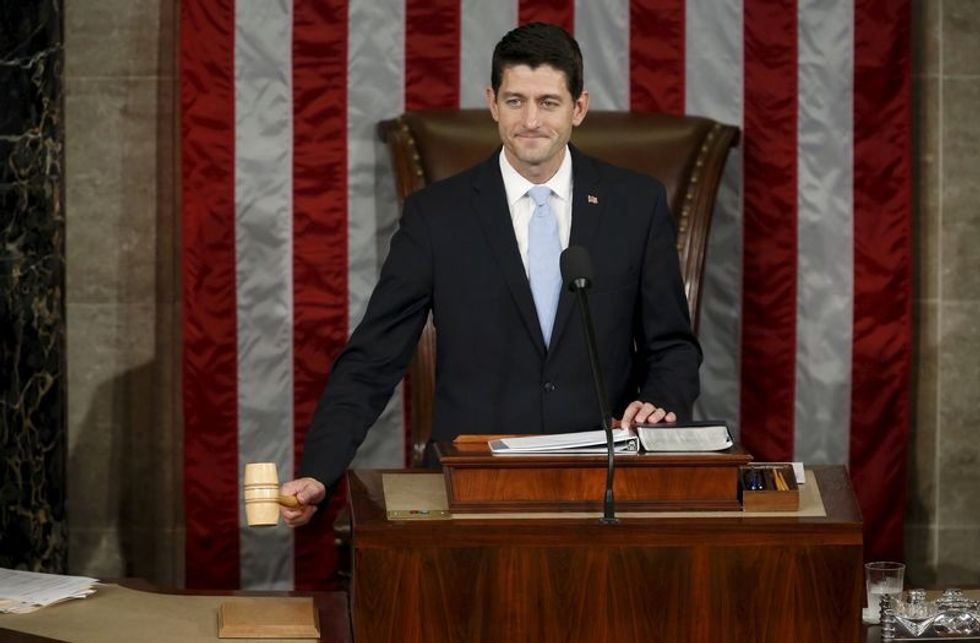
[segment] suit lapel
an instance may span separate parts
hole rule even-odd
[[[527,330],[533,339],[535,346],[543,357],[546,351],[531,292],[514,233],[513,225],[499,168],[498,155],[494,154],[489,160],[482,165],[474,182],[474,192],[473,203],[477,217],[484,231]]]
[[[590,256],[595,256],[600,221],[605,201],[602,196],[599,184],[599,176],[592,159],[582,154],[575,147],[568,145],[572,153],[573,168],[572,222],[571,226],[569,246],[582,246],[588,251]],[[559,301],[551,344],[556,345],[561,339],[575,304],[575,295],[563,287]]]

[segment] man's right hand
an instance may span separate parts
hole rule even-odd
[[[307,524],[317,509],[317,505],[326,497],[326,487],[316,479],[309,477],[304,477],[284,483],[280,489],[280,494],[287,496],[295,495],[302,506],[296,509],[280,506],[280,512],[287,525],[294,528]]]
[[[656,424],[661,422],[672,423],[677,421],[676,414],[661,407],[658,407],[651,403],[637,400],[630,403],[624,411],[620,424],[621,428],[631,428],[639,424]]]

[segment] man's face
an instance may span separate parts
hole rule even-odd
[[[541,65],[534,69],[524,64],[505,67],[496,96],[489,86],[486,91],[487,102],[498,129],[507,158],[517,171],[534,183],[544,183],[556,172],[562,161],[564,148],[570,138],[572,129],[583,121],[588,107],[588,93],[583,91],[578,99],[572,99],[564,73],[548,65]]]

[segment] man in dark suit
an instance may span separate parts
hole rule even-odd
[[[306,523],[332,483],[341,476],[403,375],[430,310],[438,333],[433,439],[451,440],[459,433],[553,433],[595,428],[600,419],[579,315],[573,313],[573,296],[559,283],[558,254],[571,244],[586,247],[596,267],[591,292],[591,308],[610,402],[624,425],[686,419],[699,392],[698,368],[702,354],[691,330],[664,187],[653,179],[591,159],[569,144],[571,132],[586,116],[590,96],[582,87],[582,58],[576,41],[560,27],[535,22],[509,32],[495,48],[487,103],[499,130],[503,147],[486,162],[410,196],[364,318],[335,363],[306,441],[299,479],[284,484],[283,494],[296,494],[305,507],[282,512],[288,524]]]

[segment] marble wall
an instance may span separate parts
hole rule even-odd
[[[63,210],[62,9],[60,0],[48,0],[25,3],[4,3],[0,27],[0,171],[0,502],[0,567],[64,572],[68,548],[65,513],[65,468],[66,424],[65,420],[64,215]]]
[[[909,577],[916,585],[980,585],[980,432],[976,428],[980,412],[980,183],[980,19],[980,2],[973,0],[913,0],[913,93],[915,104],[915,225],[916,261],[914,311],[916,326],[915,364],[913,386],[914,412],[910,453],[910,479],[906,547]]]
[[[182,583],[180,438],[178,381],[179,315],[177,280],[175,157],[175,0],[65,0],[65,53],[68,375],[70,566],[73,572],[105,577],[133,575],[176,586]]]

